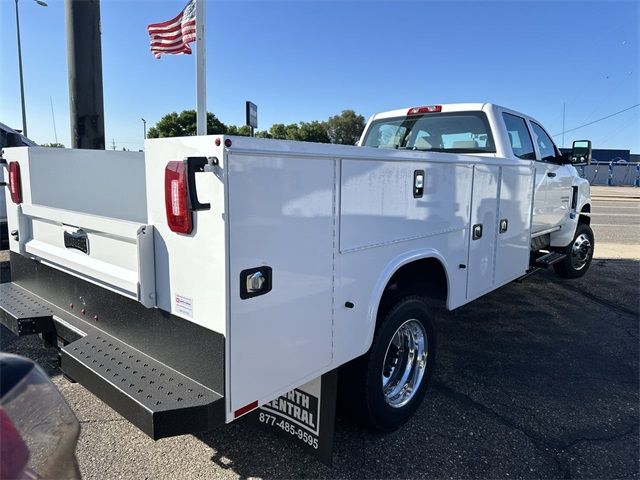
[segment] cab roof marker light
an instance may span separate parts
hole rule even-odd
[[[423,106],[410,108],[407,113],[407,115],[415,115],[429,113],[437,113],[442,111],[442,105],[433,105],[429,106]]]

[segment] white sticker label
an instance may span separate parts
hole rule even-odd
[[[183,315],[193,319],[193,299],[186,297],[182,295],[176,294],[175,299],[175,309],[177,314]]]

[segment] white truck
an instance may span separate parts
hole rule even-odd
[[[146,140],[144,153],[22,147],[4,149],[5,167],[8,171],[11,283],[0,284],[2,323],[19,335],[38,333],[61,348],[61,369],[154,438],[198,431],[229,422],[338,367],[342,394],[365,423],[380,431],[389,431],[405,423],[422,402],[435,359],[434,313],[440,308],[454,309],[535,270],[553,265],[561,277],[576,278],[587,272],[595,241],[589,225],[589,186],[573,166],[590,162],[591,143],[576,141],[571,155],[562,156],[540,123],[525,115],[488,103],[423,106],[377,114],[370,119],[357,147],[226,136],[203,136]]]

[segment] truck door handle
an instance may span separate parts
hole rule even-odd
[[[547,172],[547,176],[552,178],[555,177],[556,177],[556,173],[554,172]]]
[[[424,178],[425,180],[424,170],[415,170],[413,178],[414,178],[413,185],[413,198],[422,198],[424,193]]]
[[[472,240],[476,240],[481,238],[483,233],[483,225],[481,224],[474,224],[472,228]]]

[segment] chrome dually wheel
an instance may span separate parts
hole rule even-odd
[[[436,333],[429,300],[416,295],[406,295],[386,304],[379,320],[370,349],[366,354],[355,359],[342,367],[338,379],[341,405],[351,415],[365,426],[380,432],[389,432],[398,428],[410,419],[420,406],[424,397],[434,368],[437,350]]]
[[[565,247],[560,249],[555,250],[565,254],[565,259],[553,265],[557,274],[564,278],[578,278],[584,275],[588,270],[592,261],[594,253],[595,241],[593,232],[589,225],[585,223],[580,223],[576,228],[573,241]]]
[[[423,380],[426,368],[428,355],[428,347],[427,334],[421,322],[415,319],[409,319],[399,326],[387,347],[384,359],[381,378],[384,397],[387,404],[395,409],[405,406],[415,395]]]
[[[571,251],[571,259],[572,267],[576,270],[580,270],[585,267],[592,254],[592,245],[590,239],[586,233],[583,233],[576,237],[573,243]]]

